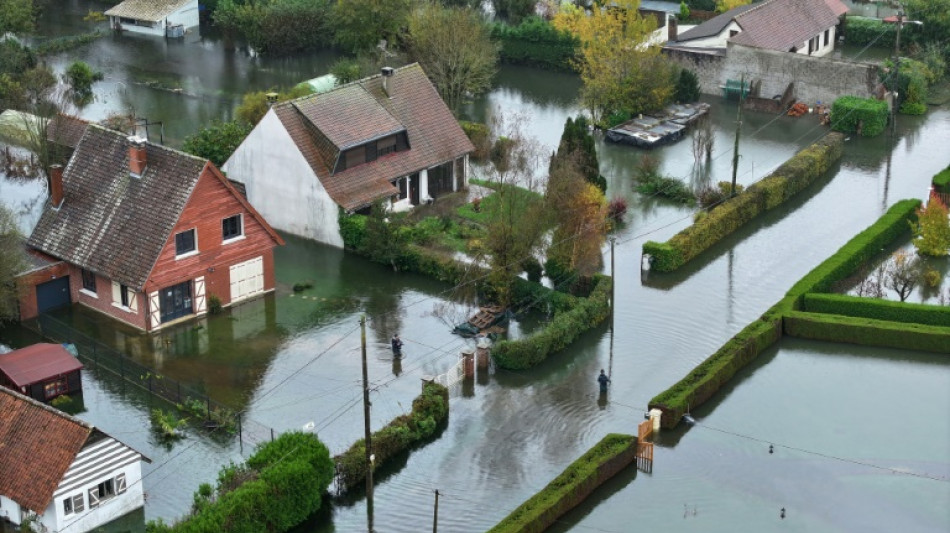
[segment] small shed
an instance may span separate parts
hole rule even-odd
[[[61,344],[41,343],[0,355],[0,385],[40,401],[45,402],[64,394],[81,392],[81,384],[80,371],[84,366]]]

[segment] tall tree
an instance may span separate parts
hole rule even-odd
[[[32,0],[0,0],[0,36],[9,33],[19,34],[30,33],[34,30],[34,22],[36,14],[36,10]]]
[[[497,17],[516,25],[523,19],[533,14],[538,0],[491,0],[492,6]]]
[[[638,11],[639,0],[618,0],[614,2],[594,3],[590,12],[566,3],[552,21],[556,28],[572,33],[582,42],[575,62],[584,83],[580,99],[596,122],[604,124],[606,117],[633,114],[660,108],[671,100],[674,88],[675,66],[661,57],[659,47],[648,44],[648,39],[656,24],[653,17],[641,17]]]
[[[19,288],[16,278],[24,269],[26,264],[23,252],[22,237],[17,226],[14,214],[4,205],[0,203],[0,323],[11,320],[15,320],[18,316],[18,307],[17,298],[19,294]]]
[[[411,56],[420,63],[449,107],[455,111],[466,94],[477,95],[489,89],[497,67],[500,46],[492,41],[489,28],[480,15],[471,9],[444,8],[434,4],[427,4],[415,10],[409,20],[408,44]]]
[[[912,224],[914,236],[913,242],[919,253],[936,257],[944,257],[950,254],[950,218],[948,218],[948,209],[937,197],[932,197],[926,207],[918,208],[917,213],[918,221],[916,225]]]
[[[587,119],[583,116],[579,116],[576,120],[568,117],[556,154],[552,160],[551,167],[552,173],[557,163],[570,161],[572,165],[576,166],[588,182],[598,187],[602,192],[606,192],[606,180],[600,173],[599,163],[594,140],[589,130]]]
[[[414,1],[410,0],[337,0],[331,11],[331,23],[335,33],[335,43],[350,52],[361,52],[373,49],[384,39],[390,47],[399,40],[404,32]]]
[[[223,165],[252,130],[253,126],[245,122],[239,121],[222,122],[216,121],[184,139],[182,146],[183,151],[209,160],[219,167]]]
[[[575,273],[581,276],[590,276],[602,266],[602,257],[601,252],[606,233],[607,204],[602,190],[587,180],[579,152],[574,152],[572,157],[555,158],[549,178],[546,193],[546,199],[550,211],[555,214],[557,224],[548,253],[548,260],[556,263],[562,271]],[[552,280],[556,283],[568,280]]]

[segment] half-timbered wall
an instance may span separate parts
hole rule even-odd
[[[53,500],[42,515],[40,521],[52,533],[68,528],[67,531],[89,531],[120,517],[144,505],[144,492],[142,486],[141,463],[142,455],[112,438],[106,437],[84,447],[77,455],[53,495]],[[110,481],[113,494],[99,494],[98,487]],[[67,512],[64,501],[69,498],[72,512]]]

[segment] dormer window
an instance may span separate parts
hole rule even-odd
[[[381,138],[346,150],[341,153],[336,164],[335,172],[340,172],[362,164],[374,161],[379,158],[393,153],[403,151],[409,149],[408,137],[405,131],[399,133]]]

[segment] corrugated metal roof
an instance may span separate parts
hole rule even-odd
[[[160,21],[177,10],[186,5],[193,2],[197,8],[197,0],[126,0],[103,13],[107,16],[114,16],[134,19],[155,22]]]
[[[17,387],[21,387],[40,382],[50,378],[82,369],[83,365],[60,344],[41,343],[0,355],[0,372],[4,373]]]

